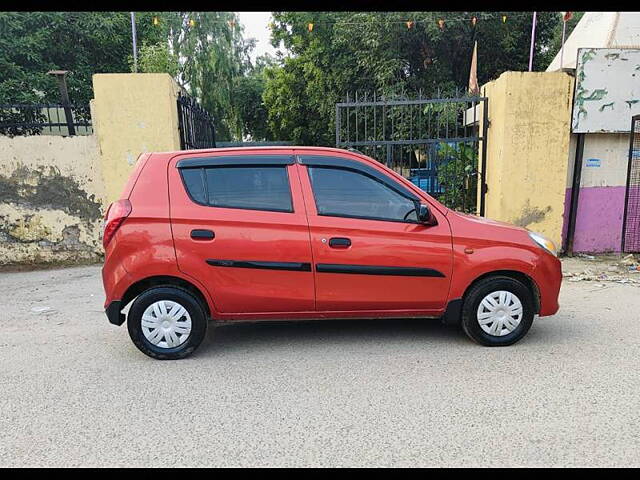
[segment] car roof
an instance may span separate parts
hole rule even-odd
[[[169,154],[173,156],[176,155],[186,155],[210,153],[231,152],[239,152],[237,153],[256,151],[297,151],[323,151],[339,153],[358,153],[362,156],[362,153],[340,148],[319,146],[294,146],[285,145],[281,146],[256,146],[234,147],[209,148],[203,149],[149,152],[153,155],[164,155]]]

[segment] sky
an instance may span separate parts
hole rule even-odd
[[[271,12],[235,12],[238,14],[240,21],[244,27],[244,37],[249,38],[254,37],[257,41],[256,47],[251,55],[253,61],[258,56],[267,53],[275,55],[276,50],[270,45],[270,30],[268,25],[271,20]]]

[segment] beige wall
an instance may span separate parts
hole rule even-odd
[[[570,118],[574,79],[570,75],[560,72],[506,72],[496,80],[488,83],[483,88],[488,101],[487,169],[486,178],[488,189],[486,198],[485,217],[509,222],[540,232],[555,242],[557,246],[561,246],[565,193],[568,165],[570,133]]]
[[[102,172],[105,181],[107,202],[112,202],[118,198],[140,153],[152,151],[171,151],[180,149],[176,100],[179,88],[169,74],[97,74],[93,76],[94,98],[91,106],[94,130],[98,138],[102,161]]]
[[[54,136],[0,137],[0,264],[64,262],[74,263],[98,260],[101,255],[100,233],[105,191],[101,175],[97,141],[93,136],[58,137]]]
[[[176,101],[178,87],[168,74],[99,74],[94,76],[94,99],[91,104],[94,135],[69,137],[55,136],[0,137],[0,265],[40,263],[77,263],[100,260],[103,254],[101,242],[102,218],[108,204],[119,197],[138,156],[142,152],[180,150]]]

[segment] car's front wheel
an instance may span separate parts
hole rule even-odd
[[[475,284],[465,296],[462,311],[462,326],[465,333],[476,342],[486,346],[507,346],[515,343],[525,336],[532,324],[535,313],[535,304],[531,290],[521,282],[511,277],[496,276],[486,278]]]
[[[200,344],[205,336],[207,328],[207,317],[201,304],[191,293],[181,288],[170,286],[159,286],[145,291],[136,298],[131,307],[127,316],[127,324],[130,337],[138,349],[150,357],[157,359],[179,359],[190,355]]]

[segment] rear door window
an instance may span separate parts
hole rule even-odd
[[[289,182],[286,167],[278,166],[257,167],[253,166],[244,166],[242,167],[219,167],[206,169],[206,184],[208,196],[208,205],[216,207],[220,207],[263,210],[293,212]]]
[[[214,207],[230,208],[284,212],[293,212],[292,199],[287,169],[286,165],[239,165],[205,166],[201,168],[181,168],[180,171],[185,188],[193,201],[199,204]]]

